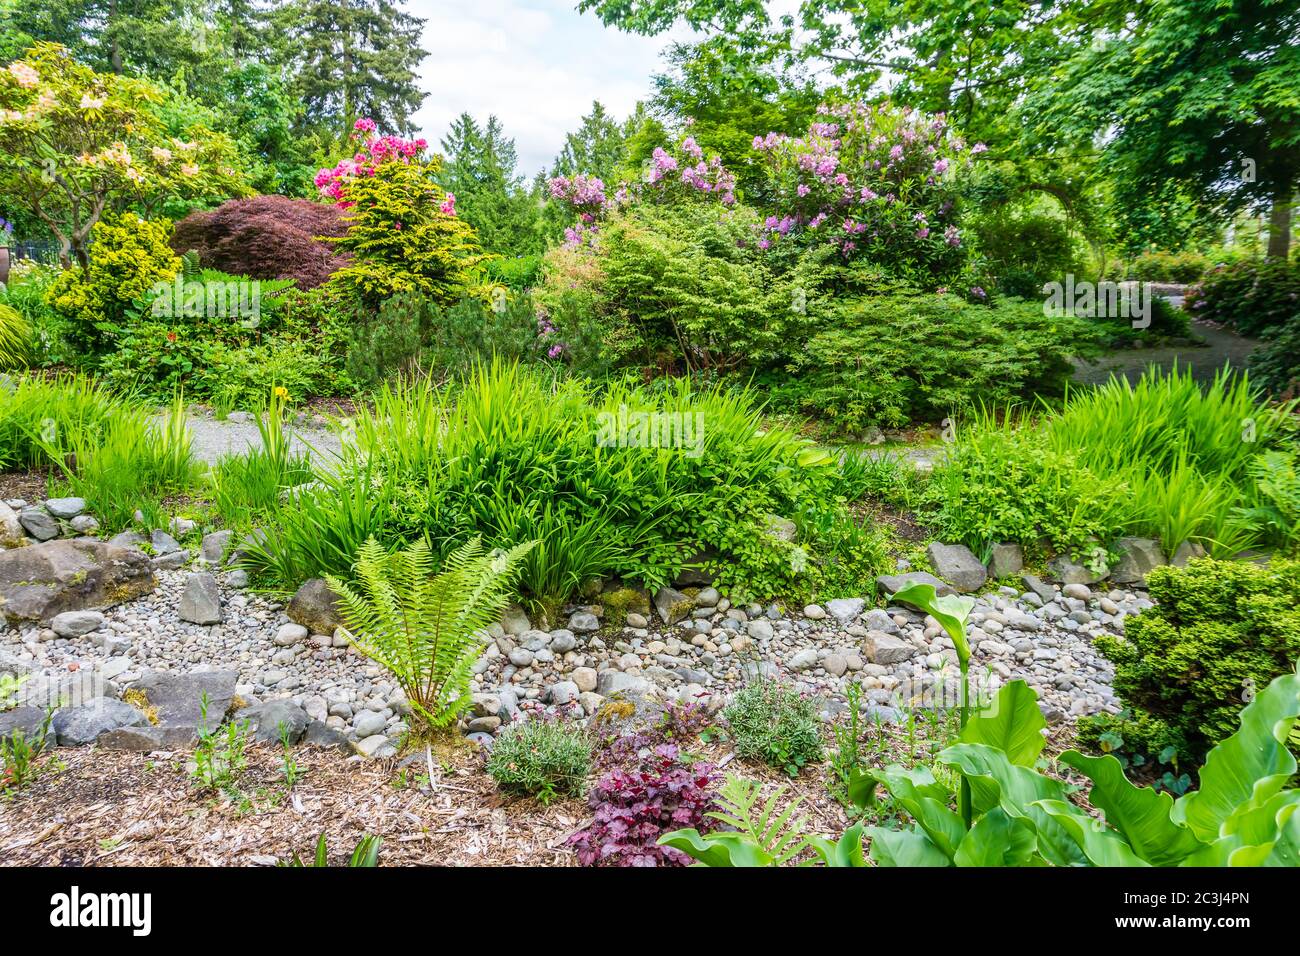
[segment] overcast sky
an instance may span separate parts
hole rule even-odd
[[[594,15],[577,13],[577,0],[407,0],[405,10],[426,19],[422,45],[431,52],[421,67],[421,86],[428,96],[416,117],[424,135],[436,146],[455,117],[466,110],[482,123],[493,113],[501,119],[507,135],[516,140],[522,172],[530,176],[548,165],[562,146],[565,134],[575,128],[597,98],[618,118],[626,117],[638,100],[649,97],[651,75],[661,69],[660,54],[674,36],[644,38],[605,28]]]

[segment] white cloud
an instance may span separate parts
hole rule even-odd
[[[617,116],[624,116],[651,93],[650,76],[663,66],[659,56],[672,37],[644,38],[605,28],[594,15],[577,13],[575,0],[407,0],[405,10],[426,19],[422,45],[431,52],[420,68],[420,87],[429,94],[415,118],[423,134],[436,146],[458,114],[467,111],[481,122],[494,113],[517,143],[522,171],[530,175],[547,166],[561,147],[566,133],[575,129],[596,98]]]

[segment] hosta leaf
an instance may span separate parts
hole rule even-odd
[[[939,762],[961,771],[968,779],[971,785],[974,805],[977,811],[985,813],[997,805],[1013,816],[1023,816],[1031,803],[1042,800],[1066,800],[1063,784],[1031,769],[1012,764],[1002,752],[981,744],[958,743],[947,748],[938,755]]]
[[[671,847],[687,854],[700,864],[711,867],[763,867],[773,865],[774,859],[754,843],[746,834],[725,832],[703,836],[694,829],[682,829],[665,834],[658,839],[659,845]]]
[[[1036,840],[1034,824],[1026,817],[1013,817],[997,807],[979,818],[965,835],[956,851],[954,862],[959,867],[1010,867],[1030,865],[1035,856]]]
[[[934,585],[917,583],[909,585],[893,594],[891,601],[911,604],[928,613],[942,626],[954,643],[961,663],[969,660],[970,651],[965,632],[965,623],[975,603],[974,598],[955,595],[938,596]]]
[[[913,829],[895,830],[872,826],[864,831],[871,837],[870,856],[879,866],[902,867],[944,867],[952,865],[948,857],[923,833]]]
[[[1100,821],[1088,816],[1072,805],[1062,800],[1044,800],[1037,803],[1038,808],[1061,826],[1079,848],[1088,862],[1095,866],[1108,867],[1145,867],[1150,865],[1132,852],[1119,834],[1108,828]]]
[[[807,843],[827,867],[866,867],[866,863],[862,848],[863,825],[859,823],[848,828],[838,841],[832,841],[822,836],[812,836],[807,838]]]

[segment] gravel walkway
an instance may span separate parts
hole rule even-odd
[[[1194,379],[1207,384],[1225,364],[1237,370],[1245,368],[1248,357],[1259,346],[1259,342],[1204,323],[1192,322],[1193,333],[1206,343],[1202,346],[1176,346],[1148,349],[1131,349],[1108,354],[1095,364],[1077,361],[1073,382],[1088,384],[1103,384],[1114,374],[1122,375],[1135,383],[1149,365],[1154,364],[1165,370],[1172,369],[1176,363],[1179,368],[1191,368]]]
[[[195,459],[211,464],[229,455],[243,454],[250,448],[261,447],[261,438],[256,421],[247,413],[235,412],[227,419],[218,419],[208,413],[191,411],[186,422],[192,438]],[[310,419],[286,427],[293,452],[308,452],[317,460],[333,460],[338,454],[343,444],[343,438],[317,415]],[[167,420],[164,413],[155,417],[161,426]]]

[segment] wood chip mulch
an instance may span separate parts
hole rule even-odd
[[[423,761],[407,769],[404,780],[395,760],[358,760],[315,748],[299,748],[294,754],[303,775],[291,791],[285,786],[279,749],[252,746],[235,796],[199,790],[185,769],[189,754],[151,755],[88,748],[57,751],[43,758],[47,769],[23,791],[0,798],[0,864],[58,866],[155,865],[208,866],[273,865],[297,853],[310,865],[318,836],[326,832],[331,863],[343,863],[364,834],[382,836],[381,865],[573,865],[575,857],[561,846],[568,835],[586,822],[586,806],[579,800],[543,807],[530,800],[505,801],[472,756],[462,766],[439,770],[432,789],[420,789]]]
[[[25,471],[21,472],[0,472],[0,500],[22,499],[31,503],[46,499],[48,478],[44,473],[36,471]]]

